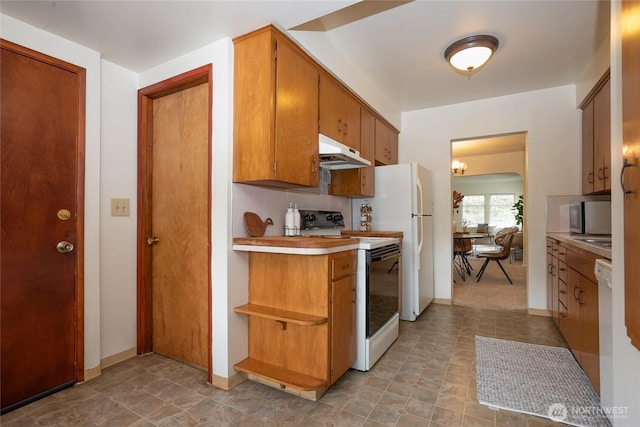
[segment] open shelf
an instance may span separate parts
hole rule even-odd
[[[275,320],[281,322],[286,322],[308,326],[324,324],[329,320],[325,317],[312,315],[264,306],[252,304],[248,304],[234,308],[234,312]]]
[[[313,391],[326,389],[327,383],[325,380],[307,375],[263,362],[258,360],[248,358],[234,365],[234,369],[238,370],[281,385],[303,391]]]

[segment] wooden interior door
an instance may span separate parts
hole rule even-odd
[[[139,302],[138,306],[139,322],[139,353],[152,351],[189,364],[211,373],[210,210],[210,131],[211,115],[210,66],[141,90],[141,129],[146,130],[140,138],[139,241]]]
[[[85,73],[83,69],[2,40],[1,59],[0,131],[1,135],[1,289],[1,407],[5,412],[83,380],[83,338],[82,243],[84,116]]]

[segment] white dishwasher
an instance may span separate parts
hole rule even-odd
[[[600,398],[602,408],[613,408],[613,370],[612,347],[613,335],[612,326],[612,277],[611,262],[606,259],[597,259],[595,263],[595,275],[598,281],[599,328],[600,362]],[[605,414],[610,414],[606,410]]]

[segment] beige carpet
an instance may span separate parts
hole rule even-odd
[[[462,281],[460,275],[454,270],[453,276],[456,282],[453,286],[453,304],[503,310],[527,311],[526,281],[526,270],[522,265],[522,260],[500,261],[514,283],[510,284],[495,261],[491,261],[487,267],[480,281],[476,283],[476,274],[480,269],[484,260],[469,256],[470,263],[473,268],[471,277],[467,276],[465,281]]]

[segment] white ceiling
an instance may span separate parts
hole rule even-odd
[[[333,49],[341,52],[360,68],[364,77],[372,81],[402,112],[570,84],[574,83],[607,35],[609,28],[609,3],[601,1],[550,0],[546,1],[441,1],[417,0],[314,36]],[[235,37],[270,23],[288,29],[355,2],[350,1],[9,1],[1,0],[0,12],[100,52],[103,58],[127,68],[139,72],[225,37]],[[492,34],[500,40],[500,48],[485,68],[469,79],[453,72],[443,59],[443,52],[449,44],[465,36],[480,33]]]

